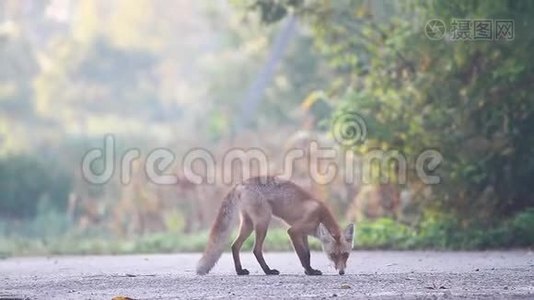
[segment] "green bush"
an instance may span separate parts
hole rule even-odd
[[[18,155],[0,158],[0,194],[2,195],[0,199],[0,218],[13,219],[28,218],[32,218],[36,216],[38,209],[39,203],[45,203],[51,209],[61,212],[65,211],[67,205],[69,193],[71,189],[71,180],[69,174],[62,169],[58,163],[53,160],[40,159],[34,156],[22,155]]]
[[[414,235],[414,231],[406,226],[388,218],[382,218],[374,221],[367,221],[357,224],[356,229],[355,245],[360,248],[394,248],[406,244],[409,239]]]
[[[356,247],[363,248],[412,249],[418,248],[429,249],[465,249],[463,250],[498,248],[530,247],[534,246],[534,208],[530,208],[508,219],[501,220],[490,226],[486,224],[477,223],[467,224],[460,219],[451,215],[440,213],[426,213],[422,221],[416,229],[386,218],[373,221],[368,221],[358,224],[356,238]]]
[[[511,230],[513,233],[514,238],[512,240],[513,243],[518,246],[530,246],[534,245],[534,208],[530,208],[525,211],[518,214],[512,221],[511,226]]]

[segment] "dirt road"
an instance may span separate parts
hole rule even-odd
[[[235,276],[233,270],[233,264],[229,254],[225,254],[211,273],[206,276],[196,276],[193,269],[200,254],[110,256],[11,258],[0,261],[0,299],[7,297],[37,299],[110,299],[115,296],[122,295],[137,299],[212,298],[301,298],[324,299],[336,298],[389,299],[442,299],[471,298],[534,299],[534,253],[527,251],[495,252],[393,252],[383,251],[369,252],[357,251],[352,254],[347,274],[343,276],[337,275],[322,253],[312,253],[312,266],[322,270],[325,275],[314,277],[305,276],[294,253],[266,253],[266,261],[282,273],[278,276],[264,276],[253,256],[247,253],[243,255],[243,265],[251,271],[250,276]]]

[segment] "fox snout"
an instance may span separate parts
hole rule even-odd
[[[346,262],[347,261],[338,261],[340,262],[335,262],[335,269],[339,271],[339,275],[343,275],[345,274]]]

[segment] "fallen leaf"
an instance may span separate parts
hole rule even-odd
[[[125,296],[116,296],[111,299],[113,300],[135,300],[135,299]]]

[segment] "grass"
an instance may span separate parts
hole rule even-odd
[[[381,219],[359,223],[356,228],[355,249],[461,249],[465,250],[518,247],[534,247],[534,209],[528,209],[507,220],[501,222],[489,228],[475,225],[465,228],[460,221],[450,216],[438,215],[427,215],[417,227],[410,227],[390,219]],[[148,234],[126,238],[121,238],[94,233],[90,235],[86,234],[73,233],[59,229],[41,234],[0,235],[0,257],[38,255],[64,255],[109,254],[160,253],[191,252],[202,252],[209,236],[207,232],[201,232],[194,234],[181,234],[166,232]],[[265,249],[269,251],[290,251],[292,248],[285,228],[274,227],[270,229],[265,242]],[[251,236],[245,243],[243,247],[245,251],[252,248],[255,239]],[[310,247],[315,250],[320,250],[320,244],[316,239],[310,238]]]
[[[43,255],[73,255],[96,254],[120,254],[153,253],[198,252],[202,252],[206,244],[208,236],[207,232],[186,235],[167,232],[162,232],[127,238],[102,237],[94,236],[92,237],[67,235],[43,238],[21,237],[0,237],[0,257],[14,256]],[[285,229],[281,228],[272,228],[267,236],[265,243],[265,249],[269,251],[287,251],[292,249],[290,242]],[[251,250],[254,242],[253,235],[243,245],[243,250]],[[311,247],[316,250],[320,249],[319,241],[310,241]]]

